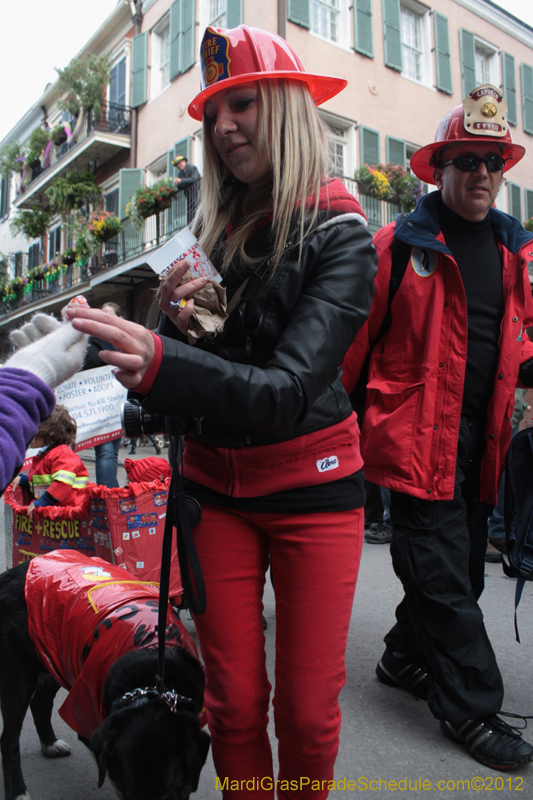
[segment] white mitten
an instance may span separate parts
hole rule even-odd
[[[21,342],[23,337],[32,343],[24,345],[3,366],[24,369],[36,375],[52,389],[65,381],[82,367],[88,342],[88,336],[74,329],[71,322],[65,323],[60,323],[52,317],[42,314],[38,314],[28,323],[18,331],[12,333],[11,338],[15,341],[15,333],[22,334],[18,338]]]

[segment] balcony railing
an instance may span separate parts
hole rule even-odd
[[[181,191],[172,201],[172,207],[148,218],[142,231],[137,231],[129,220],[123,220],[123,232],[105,244],[100,255],[91,259],[84,265],[72,265],[55,283],[45,281],[31,292],[12,302],[0,303],[0,317],[8,314],[24,305],[31,304],[49,295],[57,294],[77,285],[89,282],[92,276],[103,273],[136,258],[144,252],[149,252],[161,245],[187,225],[187,199]],[[376,199],[358,192],[356,181],[346,177],[340,178],[350,193],[357,197],[368,219],[370,232],[374,232],[384,225],[394,220],[399,208],[396,204]]]
[[[31,187],[33,182],[40,178],[46,173],[54,169],[59,162],[68,157],[70,153],[91,135],[95,132],[129,136],[131,125],[131,107],[111,103],[103,102],[100,115],[96,119],[90,109],[88,113],[81,112],[77,122],[72,124],[73,130],[73,137],[60,145],[52,145],[46,157],[45,166],[41,164],[35,166],[32,170],[30,179],[22,191],[19,190],[17,197],[27,192]]]

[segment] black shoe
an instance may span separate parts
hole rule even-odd
[[[498,550],[489,542],[484,556],[484,561],[488,563],[498,563],[502,562],[502,553]]]
[[[465,745],[473,758],[487,767],[497,770],[512,770],[530,763],[533,759],[533,747],[522,738],[520,732],[503,721],[496,714],[476,720],[470,720],[458,725],[442,720],[440,724],[443,733],[451,740]]]
[[[372,524],[369,529],[364,532],[364,541],[368,543],[377,544],[389,544],[392,540],[392,525],[388,522],[383,522],[375,528]]]
[[[427,700],[429,690],[432,684],[432,679],[425,667],[409,655],[396,658],[387,648],[376,667],[375,673],[379,681],[387,685],[405,689],[420,699]]]

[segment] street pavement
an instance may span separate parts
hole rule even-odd
[[[533,798],[533,764],[518,773],[495,772],[477,763],[463,749],[445,739],[425,703],[400,690],[379,684],[373,672],[383,649],[382,637],[393,623],[394,609],[402,595],[400,584],[392,569],[388,545],[365,545],[353,608],[347,653],[347,681],[341,695],[342,725],[340,748],[335,771],[336,788],[328,795],[335,800],[366,797],[373,800],[424,798],[450,800],[477,797],[498,798]],[[532,682],[533,650],[533,584],[526,584],[518,613],[521,645],[514,640],[514,581],[504,576],[500,564],[486,564],[486,586],[481,603],[489,636],[495,650],[506,688],[504,707],[506,711],[533,715],[533,695],[529,693]],[[97,770],[91,755],[54,710],[54,726],[57,735],[70,743],[73,753],[68,759],[50,760],[42,757],[30,714],[26,719],[21,739],[22,765],[32,800],[111,800],[116,797],[108,779],[101,790],[97,790]],[[264,598],[264,613],[267,620],[266,641],[268,672],[274,684],[275,602],[271,583],[267,580]],[[209,755],[196,796],[201,800],[221,800],[212,759]],[[315,605],[307,612],[315,616],[334,615],[335,611],[317,585]],[[133,457],[124,448],[120,452],[120,462],[126,457],[139,458],[155,454],[152,446],[139,448]],[[3,511],[0,507],[0,568],[5,569]],[[90,461],[92,450],[82,454],[94,481],[94,463]],[[181,616],[186,627],[194,636],[194,625],[187,611]],[[275,759],[275,738],[272,718],[269,728]],[[533,721],[525,737],[533,743]],[[119,468],[119,481],[125,483],[125,471]],[[57,709],[64,694],[62,690],[56,703]]]

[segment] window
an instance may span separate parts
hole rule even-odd
[[[529,220],[529,219],[533,218],[533,191],[526,189],[524,193],[525,199],[525,220]]]
[[[4,219],[8,216],[9,212],[9,200],[10,178],[2,178],[0,182],[0,219]]]
[[[521,191],[519,186],[510,182],[508,184],[509,210],[509,214],[522,222],[521,203]]]
[[[311,0],[310,9],[310,31],[321,38],[344,47],[348,48],[351,43],[348,38],[350,32],[348,24],[348,4],[347,0]]]
[[[402,55],[403,68],[402,73],[405,76],[417,81],[422,81],[422,60],[423,56],[422,43],[421,20],[419,16],[409,9],[401,7],[400,13],[401,29]]]
[[[57,252],[61,252],[61,228],[62,227],[58,226],[49,231],[49,252],[48,256],[49,260],[53,260],[55,257]]]
[[[209,20],[208,25],[219,28],[226,28],[226,0],[209,0]]]
[[[475,73],[476,85],[488,83],[495,85],[499,85],[499,72],[497,58],[497,51],[479,40],[475,38]]]
[[[328,122],[328,154],[332,169],[333,174],[338,177],[345,176],[345,146],[346,142],[345,135],[345,131],[341,128],[334,125]]]
[[[170,83],[170,25],[168,16],[152,33],[152,47],[151,62],[152,66],[151,89],[151,98],[155,97]]]
[[[431,65],[429,61],[431,50],[429,23],[429,15],[426,10],[417,5],[405,2],[400,2],[400,31],[402,62],[402,75],[416,82],[431,85]]]

